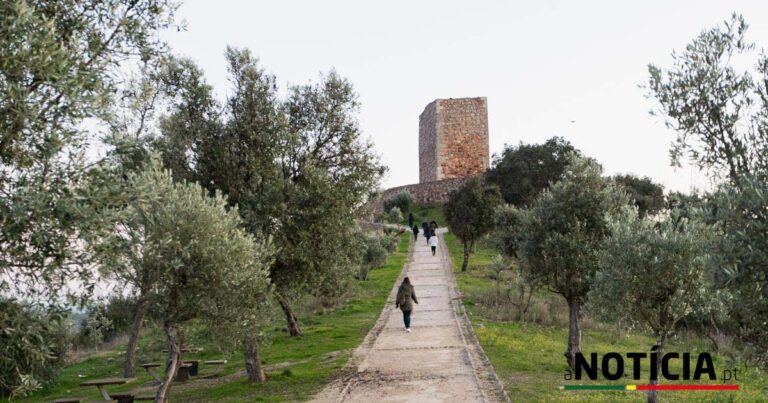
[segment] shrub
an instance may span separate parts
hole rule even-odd
[[[383,266],[386,262],[387,256],[387,250],[382,245],[382,238],[372,234],[364,234],[362,236],[363,252],[361,257],[360,266],[358,277],[359,280],[367,280],[368,273],[371,269]]]
[[[387,218],[389,222],[395,224],[399,223],[403,221],[403,215],[399,207],[396,206],[391,209],[390,209],[388,213]]]
[[[39,306],[35,306],[0,297],[0,394],[13,397],[24,396],[54,380],[65,359],[69,337],[66,324],[66,318],[63,313],[46,310]]]
[[[389,212],[394,207],[398,207],[401,213],[405,213],[410,212],[410,207],[413,202],[413,199],[410,193],[406,191],[403,191],[398,194],[384,201],[383,205],[384,211]]]

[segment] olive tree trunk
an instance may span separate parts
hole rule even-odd
[[[463,261],[461,270],[462,272],[466,271],[468,266],[469,256],[472,250],[474,242],[463,241]]]
[[[134,306],[133,322],[125,355],[124,370],[124,377],[127,378],[133,377],[135,368],[137,348],[144,317],[146,313],[147,306],[147,302],[146,298],[140,297],[137,301],[135,308]]]
[[[168,352],[166,367],[166,374],[165,378],[159,387],[154,402],[157,403],[167,403],[172,383],[176,375],[181,362],[181,339],[180,328],[177,323],[166,321],[164,325],[167,339],[166,343]]]
[[[580,348],[581,336],[580,322],[579,321],[581,306],[581,301],[577,298],[567,299],[569,310],[569,323],[568,346],[565,355],[569,366],[573,369],[575,368],[575,360],[576,354],[581,352]]]
[[[650,363],[656,367],[656,378],[650,377],[650,385],[655,385],[659,384],[659,378],[661,375],[661,365],[664,353],[664,345],[667,337],[660,337],[657,342],[652,349],[651,352],[656,354],[657,359],[655,363],[654,362]],[[654,390],[649,390],[647,394],[647,403],[658,403],[658,391]]]
[[[261,361],[258,341],[254,340],[246,340],[244,348],[244,356],[247,375],[249,382],[254,383],[264,383],[267,379],[265,371]]]
[[[292,309],[289,303],[285,297],[281,293],[276,291],[275,295],[286,317],[287,322],[287,326],[290,336],[301,336],[302,334],[297,318]]]

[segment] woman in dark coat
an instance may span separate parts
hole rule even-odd
[[[418,226],[414,225],[413,224],[412,230],[414,237],[414,241],[416,240],[419,232]]]
[[[427,244],[431,235],[431,231],[430,230],[429,225],[425,220],[423,223],[422,221],[422,226],[423,234],[427,241]]]
[[[418,303],[413,285],[410,282],[409,278],[405,277],[398,290],[396,301],[396,307],[402,310],[405,327],[405,332],[411,332],[410,325],[411,315],[413,308],[413,302]]]

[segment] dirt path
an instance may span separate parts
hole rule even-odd
[[[313,401],[324,402],[509,402],[492,368],[475,338],[469,322],[465,315],[442,236],[443,232],[439,230],[440,245],[434,257],[422,236],[412,247],[409,260],[390,294],[389,299],[376,324],[356,351],[346,372],[317,395]],[[394,307],[394,298],[403,276],[408,276],[414,285],[419,304],[414,307],[411,333],[405,333],[401,312]]]

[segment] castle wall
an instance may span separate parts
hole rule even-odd
[[[459,188],[471,178],[452,178],[442,180],[408,185],[391,188],[385,190],[379,194],[376,200],[372,203],[374,212],[382,212],[383,208],[383,202],[395,196],[403,191],[409,192],[413,198],[415,204],[442,204],[447,202],[451,192]]]

